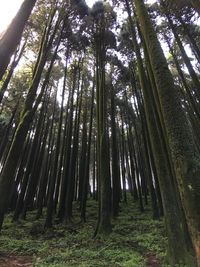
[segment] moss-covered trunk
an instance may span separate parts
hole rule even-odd
[[[47,81],[50,74],[53,63],[55,59],[55,54],[53,55],[51,63],[46,75],[41,91],[36,99],[37,90],[40,82],[41,77],[48,55],[50,49],[59,25],[61,21],[61,17],[58,17],[56,24],[53,29],[52,35],[48,38],[45,34],[49,31],[45,29],[44,34],[42,40],[42,44],[43,49],[37,64],[36,71],[34,76],[26,98],[24,106],[22,112],[20,121],[15,133],[7,158],[0,177],[0,212],[1,214],[5,213],[8,207],[8,200],[11,194],[11,190],[14,180],[15,176],[15,172],[18,164],[21,152],[25,142],[26,136],[32,121],[35,113],[40,102],[43,94],[46,87]],[[50,18],[47,28],[50,29],[52,28],[52,22],[55,12],[53,12]],[[60,39],[56,40],[58,41],[55,51],[56,52],[58,48]]]
[[[171,153],[182,202],[193,243],[196,251],[196,255],[198,262],[198,266],[200,266],[200,164],[199,162],[200,158],[195,146],[195,145],[191,130],[185,114],[182,108],[179,95],[174,85],[172,76],[170,72],[160,44],[153,28],[146,9],[142,0],[135,0],[136,12],[141,28],[142,33],[146,44],[155,80],[164,121],[167,134],[167,138]]]

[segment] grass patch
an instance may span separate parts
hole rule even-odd
[[[155,253],[162,261],[165,256],[166,240],[163,221],[155,221],[151,219],[152,215],[150,210],[146,209],[144,213],[140,213],[136,205],[129,200],[129,204],[121,203],[121,211],[118,218],[112,221],[113,229],[112,233],[107,237],[92,238],[96,226],[97,210],[97,203],[89,199],[87,211],[87,222],[84,224],[80,222],[77,202],[74,205],[74,213],[73,222],[67,225],[60,224],[56,224],[53,229],[46,231],[43,230],[44,218],[34,223],[35,212],[30,212],[27,216],[27,220],[16,223],[11,223],[12,214],[9,214],[6,218],[2,232],[0,236],[0,253],[6,253],[24,255],[33,255],[33,266],[36,267],[76,267],[130,267],[145,267],[145,256],[147,252],[151,251]],[[36,229],[35,233],[32,229]]]

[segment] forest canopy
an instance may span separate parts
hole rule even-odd
[[[90,7],[85,0],[64,1],[60,0],[24,0],[18,12],[8,27],[0,36],[0,229],[6,216],[11,213],[14,223],[26,219],[28,213],[35,211],[37,220],[44,216],[44,229],[51,229],[57,223],[66,225],[73,220],[74,203],[78,203],[81,223],[87,222],[87,202],[92,197],[98,204],[96,227],[94,231],[94,237],[109,235],[112,231],[112,219],[119,217],[121,204],[131,198],[143,214],[148,203],[151,207],[153,220],[164,219],[168,243],[168,263],[172,266],[200,267],[200,67],[200,2],[196,0],[159,0],[155,1],[129,0],[97,1]]]

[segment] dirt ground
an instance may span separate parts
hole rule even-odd
[[[32,262],[33,260],[31,256],[23,256],[15,255],[3,254],[5,255],[0,255],[0,267],[31,267],[33,266]],[[153,253],[147,253],[146,256],[146,266],[151,267],[160,267],[160,263],[155,254]]]
[[[32,262],[33,260],[31,256],[24,256],[12,255],[8,255],[4,254],[3,256],[1,253],[0,258],[0,267],[31,267],[33,266]]]
[[[146,254],[146,265],[149,267],[159,267],[161,266],[159,261],[155,254],[151,252],[150,252]]]

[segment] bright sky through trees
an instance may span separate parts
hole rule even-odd
[[[8,26],[12,19],[14,17],[18,10],[20,6],[23,1],[24,0],[0,0],[0,33],[5,30],[7,26]],[[97,1],[95,0],[86,0],[86,4],[87,3],[89,7],[93,7],[91,6]],[[155,2],[155,0],[148,0],[149,3],[151,3]]]
[[[0,0],[0,33],[5,30],[7,26],[8,26],[12,19],[14,17],[23,1],[24,0]],[[91,6],[97,1],[95,0],[86,0],[87,3],[89,7],[93,7]]]
[[[92,5],[97,1],[95,0],[86,0],[87,5],[90,7],[92,7]],[[146,2],[150,3],[150,4],[155,2],[157,0],[149,0]]]
[[[0,0],[0,33],[5,30],[8,25],[17,12],[20,6],[23,1],[24,0]]]

